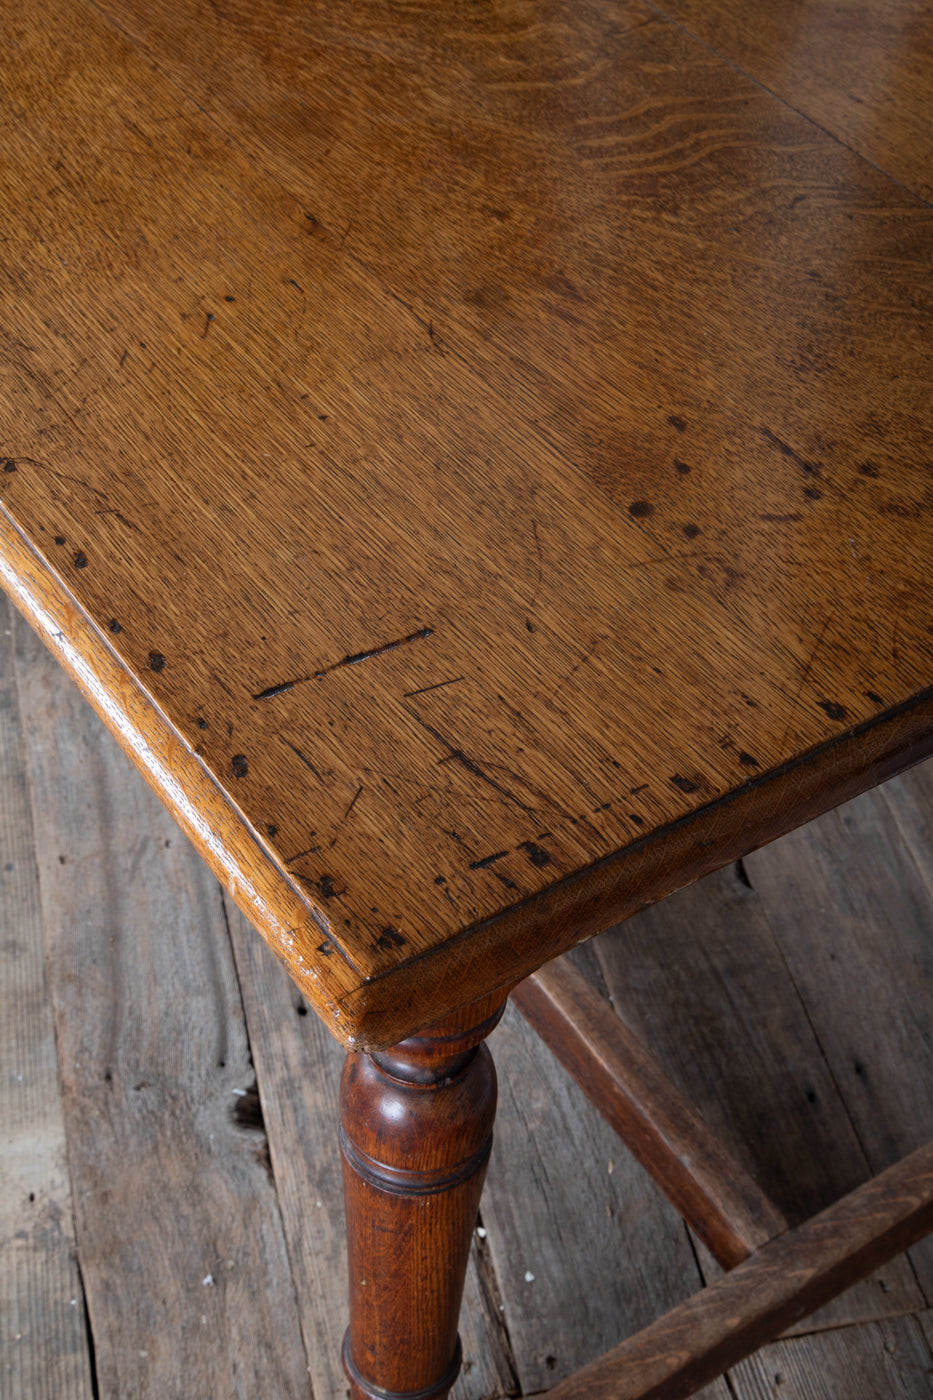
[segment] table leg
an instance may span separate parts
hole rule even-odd
[[[497,1076],[484,1040],[502,1015],[506,997],[499,992],[384,1052],[348,1055],[341,1085],[341,1135],[349,1249],[350,1324],[344,1343],[344,1362],[354,1400],[443,1400],[456,1379],[461,1361],[457,1327],[465,1274],[492,1137]]]

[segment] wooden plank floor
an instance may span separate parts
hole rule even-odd
[[[336,1128],[338,1049],[52,661],[2,604],[0,627],[0,1397],[4,1400],[240,1400],[344,1399],[347,1389],[338,1365],[345,1287]],[[573,955],[794,1221],[803,1218],[933,1134],[933,768],[921,768],[650,910]],[[502,1083],[497,1140],[467,1285],[459,1400],[538,1394],[714,1277],[716,1267],[517,1015],[511,1012],[492,1040]],[[925,1244],[702,1393],[709,1400],[909,1400],[933,1394],[933,1248]]]

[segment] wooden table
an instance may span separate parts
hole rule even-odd
[[[355,5],[131,0],[12,0],[0,17],[3,48],[16,74],[0,113],[4,209],[0,574],[13,599],[56,652],[338,1038],[359,1054],[349,1057],[344,1100],[355,1308],[349,1369],[360,1394],[444,1395],[454,1366],[460,1264],[487,1157],[495,1090],[487,1056],[473,1053],[514,985],[572,944],[933,752],[933,474],[930,313],[933,265],[930,15],[905,1],[875,9],[672,1],[665,14],[640,0],[545,8],[528,3]],[[410,1141],[389,1127],[409,1110],[421,1115]],[[432,1257],[436,1281],[420,1295],[411,1281]],[[418,1345],[398,1340],[423,1304]]]

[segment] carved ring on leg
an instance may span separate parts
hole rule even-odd
[[[350,1324],[344,1344],[344,1365],[355,1400],[444,1400],[460,1370],[460,1345],[457,1328],[462,1291],[484,1176],[491,1148],[496,1099],[495,1070],[487,1048],[479,1043],[495,1025],[504,1010],[505,994],[498,993],[382,1053],[348,1055],[341,1086],[341,1140],[346,1198],[350,1275]]]

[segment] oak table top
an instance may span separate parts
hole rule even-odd
[[[0,109],[0,468],[0,575],[7,590],[64,662],[340,1040],[356,1048],[382,1045],[521,977],[571,944],[933,751],[933,444],[930,24],[920,6],[885,5],[885,83],[845,49],[845,82],[827,75],[833,45],[813,46],[839,5],[803,4],[798,27],[755,19],[755,7],[594,3],[282,0],[12,0],[0,10],[0,44],[11,73]]]

